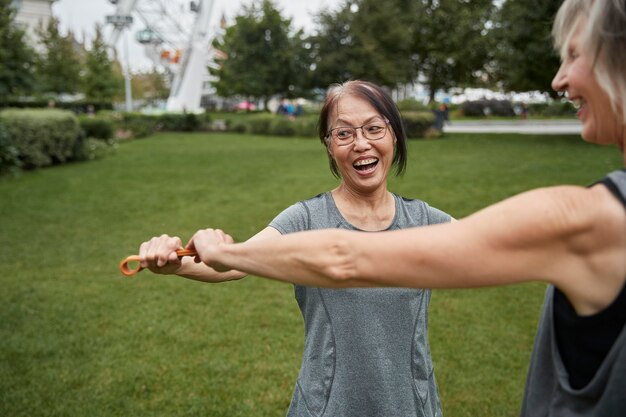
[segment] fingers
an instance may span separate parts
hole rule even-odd
[[[143,268],[148,268],[155,272],[166,265],[171,264],[178,266],[180,265],[180,261],[175,251],[182,248],[182,244],[179,237],[171,237],[165,234],[158,237],[154,237],[140,245],[139,251],[140,263]]]
[[[214,229],[208,228],[196,232],[189,243],[187,244],[187,248],[196,250],[198,254],[195,259],[197,263],[201,261],[217,270],[223,269],[223,266],[218,263],[216,257],[217,247],[222,244],[230,244],[234,243],[234,239],[220,229]]]

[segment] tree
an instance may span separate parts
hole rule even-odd
[[[496,44],[495,53],[496,70],[494,75],[505,89],[511,91],[528,91],[535,90],[552,92],[550,85],[553,74],[559,69],[559,56],[553,51],[551,39],[551,29],[552,21],[562,1],[558,0],[507,0],[499,10],[495,28],[492,33]]]
[[[316,87],[325,87],[333,83],[345,81],[349,79],[363,79],[392,88],[411,81],[417,76],[412,58],[411,42],[413,38],[414,28],[411,21],[412,0],[391,0],[384,2],[377,0],[348,0],[335,12],[322,12],[316,17],[318,33],[310,39],[314,45],[314,70],[313,81]]]
[[[83,91],[87,100],[102,103],[111,102],[123,85],[123,80],[117,76],[113,69],[113,64],[108,54],[107,46],[103,38],[100,25],[96,25],[95,32],[95,36],[90,49],[86,52],[85,59],[85,71],[83,79]]]
[[[422,79],[428,87],[431,101],[433,101],[437,90],[448,89],[459,85],[476,83],[486,73],[485,64],[489,61],[490,39],[486,36],[494,8],[492,0],[420,0],[415,2],[416,11],[413,24],[416,29],[413,46]]]
[[[317,33],[309,38],[312,48],[312,70],[310,83],[312,87],[324,89],[331,84],[345,81],[354,78],[354,74],[351,64],[356,58],[351,28],[354,20],[354,14],[351,9],[351,3],[346,1],[337,12],[323,11],[316,16]]]
[[[214,41],[213,47],[223,52],[225,56],[216,60],[220,68],[209,68],[210,73],[219,78],[214,84],[219,95],[226,97],[239,95],[263,100],[267,103],[270,97],[277,95],[292,96],[297,84],[297,77],[302,68],[307,66],[306,61],[307,54],[300,50],[303,46],[301,31],[291,34],[291,19],[284,19],[271,0],[258,0],[248,6],[244,6],[242,14],[236,16],[234,25],[227,27],[223,39]]]
[[[42,46],[44,50],[37,60],[37,72],[41,81],[40,88],[42,92],[60,94],[64,93],[69,94],[77,93],[79,90],[81,75],[81,58],[78,51],[81,46],[75,45],[74,37],[71,32],[64,36],[59,33],[59,21],[55,18],[51,18],[45,28],[39,27],[38,34]]]
[[[132,84],[133,97],[146,100],[146,101],[154,104],[155,101],[168,99],[169,93],[169,88],[167,80],[167,74],[163,72],[159,72],[154,67],[151,71],[145,72],[133,73],[131,82]]]
[[[27,44],[24,31],[17,27],[14,22],[15,13],[10,0],[0,0],[0,98],[4,100],[17,95],[31,93],[34,89],[36,82],[34,71],[35,53]]]

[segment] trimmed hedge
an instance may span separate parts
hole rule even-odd
[[[18,109],[9,109],[0,112],[0,121],[5,124],[13,145],[17,150],[20,160],[25,168],[34,168],[46,166],[71,160],[75,150],[75,146],[81,131],[77,118],[71,111],[48,109],[43,110],[37,109],[22,110]]]
[[[405,129],[408,138],[423,138],[427,136],[427,132],[433,125],[435,121],[435,116],[432,112],[412,111],[402,113],[402,119]]]
[[[0,123],[0,175],[10,174],[14,174],[18,172],[22,164],[19,158],[19,154],[17,149],[14,145],[9,135],[8,130],[4,124]]]
[[[80,116],[79,119],[80,126],[86,137],[88,137],[106,140],[113,138],[115,129],[113,121],[107,118],[98,116]]]
[[[513,117],[515,114],[513,107],[510,101],[506,100],[484,99],[486,100],[468,101],[462,104],[460,108],[463,115],[469,117],[499,116],[508,117]]]
[[[275,116],[271,114],[266,113],[264,114],[256,114],[249,117],[246,121],[246,133],[252,134],[256,134],[265,135],[271,134],[270,127],[274,119],[278,117],[284,117],[282,116]]]

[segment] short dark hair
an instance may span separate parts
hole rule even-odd
[[[370,82],[358,80],[353,80],[340,84],[334,84],[329,87],[319,117],[319,137],[324,146],[328,149],[329,118],[330,114],[335,110],[339,98],[344,95],[356,97],[364,100],[371,104],[380,114],[388,120],[392,131],[396,139],[394,154],[392,164],[396,166],[396,175],[400,175],[406,170],[407,156],[406,135],[399,110],[389,94],[384,89],[377,85]],[[331,171],[337,178],[341,177],[334,159],[329,154],[329,160]]]

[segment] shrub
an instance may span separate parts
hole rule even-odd
[[[533,115],[549,117],[560,116],[575,116],[576,111],[572,104],[569,100],[556,100],[548,103],[533,103],[529,105],[529,113]]]
[[[296,136],[310,137],[318,137],[318,132],[317,119],[309,117],[303,117],[297,119],[294,123],[295,131]]]
[[[398,109],[402,112],[408,112],[423,111],[421,112],[429,111],[430,109],[429,105],[421,102],[414,99],[405,99],[397,102]]]
[[[67,161],[72,157],[75,144],[79,135],[80,129],[76,116],[70,111],[51,109],[42,110],[38,109],[20,110],[14,108],[0,112],[0,118],[5,124],[15,147],[25,168],[41,167]]]
[[[273,118],[270,123],[269,132],[270,134],[280,136],[294,136],[296,131],[295,122],[285,117],[280,117],[276,118]]]
[[[77,161],[87,161],[101,158],[111,153],[113,149],[113,143],[94,138],[86,138],[79,141],[75,150],[74,159]]]
[[[432,127],[435,120],[435,115],[431,112],[406,112],[402,114],[402,119],[405,129],[408,138],[424,138],[427,130]]]
[[[231,132],[241,133],[245,133],[247,130],[247,125],[244,121],[240,120],[237,120],[233,121],[227,121],[227,130]]]
[[[177,114],[173,113],[165,113],[157,117],[157,119],[159,130],[168,131],[184,131],[189,132],[198,130],[201,124],[199,117],[192,113]]]
[[[275,116],[266,113],[264,114],[257,114],[250,116],[247,120],[247,124],[246,133],[266,135],[270,133],[270,126]]]
[[[146,115],[139,113],[124,113],[121,121],[119,125],[121,129],[130,132],[131,137],[136,138],[142,138],[153,134],[157,128],[157,117]]]
[[[462,114],[468,117],[501,116],[508,117],[516,116],[511,102],[507,100],[483,99],[485,100],[467,101],[461,105]]]
[[[92,116],[80,116],[79,119],[80,126],[86,137],[89,137],[106,140],[111,139],[114,135],[114,130],[115,130],[113,121],[106,117]]]
[[[19,158],[19,154],[10,137],[7,128],[0,122],[0,175],[15,174],[19,171],[22,164]]]

